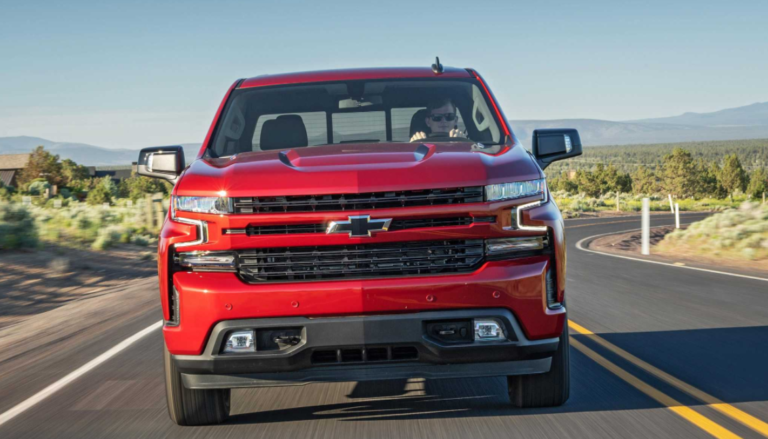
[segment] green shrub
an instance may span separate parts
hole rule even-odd
[[[23,205],[0,202],[0,249],[35,248],[38,242],[37,230],[32,216],[27,208]]]
[[[112,202],[112,194],[108,187],[104,185],[97,185],[87,194],[86,202],[91,205],[99,205]]]
[[[754,260],[768,259],[768,205],[759,205],[755,203],[743,202],[738,209],[729,209],[692,224],[686,230],[678,230],[668,235],[658,247],[662,252],[673,253],[682,246],[685,250],[693,251],[706,255],[715,255]]]
[[[0,201],[7,201],[11,200],[12,196],[13,195],[15,191],[13,187],[11,186],[0,186]]]
[[[45,207],[49,209],[54,208],[55,201],[57,200],[61,202],[61,207],[65,207],[69,205],[70,201],[70,199],[62,196],[56,196],[58,197],[51,198],[47,200],[44,204]]]
[[[50,189],[51,185],[47,181],[43,179],[36,179],[31,182],[28,187],[27,192],[32,195],[42,195],[45,193],[46,189]]]
[[[99,230],[96,240],[93,242],[91,247],[95,250],[104,250],[120,242],[122,237],[127,232],[123,226],[112,225]]]

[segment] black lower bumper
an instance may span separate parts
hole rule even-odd
[[[552,355],[557,349],[558,339],[528,340],[512,314],[507,309],[486,309],[482,310],[454,310],[392,315],[358,316],[331,318],[288,318],[227,321],[218,323],[213,330],[203,354],[199,356],[173,356],[186,388],[197,389],[286,386],[328,381],[355,381],[418,378],[455,378],[542,373],[549,371]],[[268,330],[273,328],[295,328],[301,331],[301,341],[293,347],[242,354],[223,354],[222,350],[228,333],[245,329]],[[436,339],[426,329],[430,323],[464,321],[489,317],[501,323],[507,336],[507,341],[482,342],[469,340],[448,342]],[[331,354],[331,362],[318,363],[318,354],[338,352],[338,360]],[[407,356],[398,356],[397,352],[409,352]],[[386,354],[373,356],[374,352]]]

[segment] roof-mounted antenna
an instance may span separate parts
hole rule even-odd
[[[443,66],[444,65],[440,64],[439,57],[436,57],[436,59],[435,64],[432,64],[431,68],[433,69],[432,70],[435,74],[439,74],[443,73]]]

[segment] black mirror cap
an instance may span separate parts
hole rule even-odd
[[[160,147],[151,147],[142,149],[139,154],[139,158],[137,164],[137,173],[142,176],[165,179],[175,183],[185,167],[185,160],[183,148],[180,146],[164,146]]]
[[[534,130],[532,138],[532,152],[542,170],[546,168],[552,162],[578,156],[582,154],[582,146],[577,129],[563,128],[555,129],[540,129]]]

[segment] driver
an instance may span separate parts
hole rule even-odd
[[[428,114],[425,120],[426,125],[430,130],[430,134],[441,133],[446,133],[451,137],[466,137],[466,134],[457,128],[457,117],[456,107],[450,99],[447,98],[430,102],[427,107]],[[411,142],[421,139],[427,138],[427,133],[421,132],[416,132],[410,139]]]

